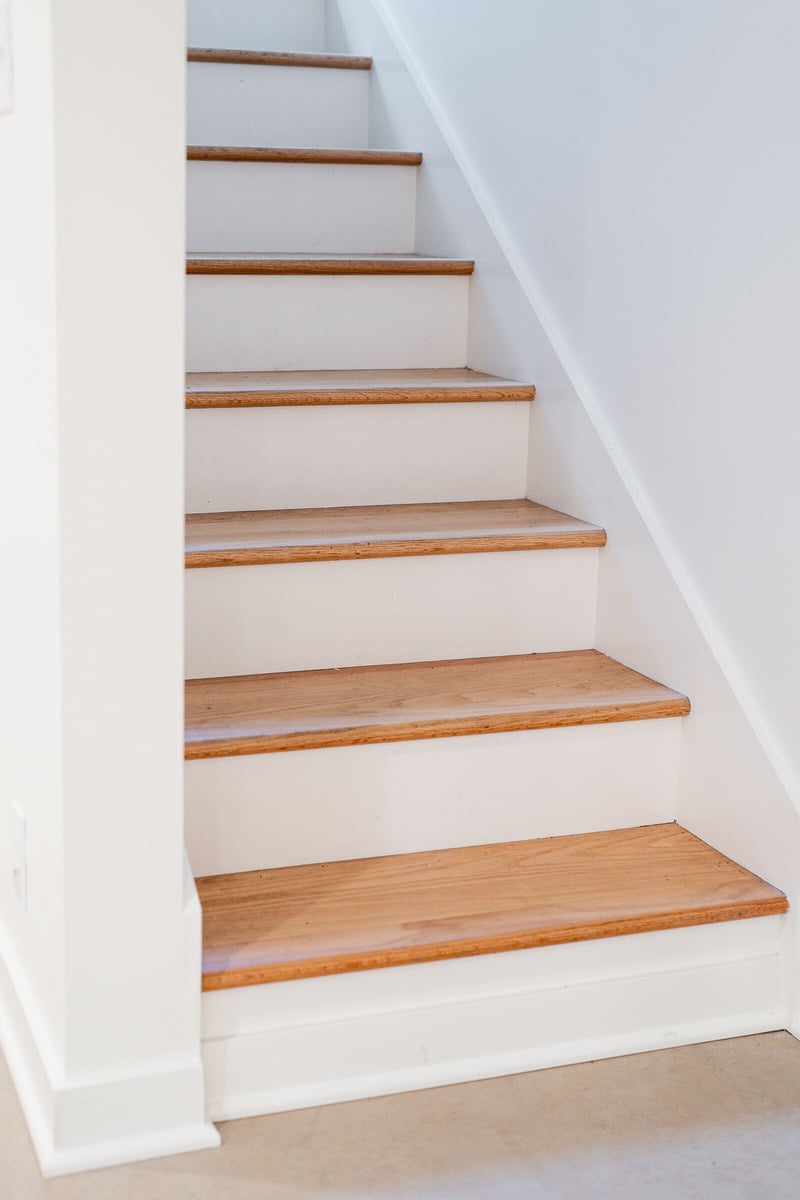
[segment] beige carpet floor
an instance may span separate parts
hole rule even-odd
[[[580,1065],[435,1090],[222,1124],[222,1148],[42,1182],[6,1066],[0,1064],[0,1200],[322,1200],[696,1200],[800,1200],[800,1043],[783,1032]]]

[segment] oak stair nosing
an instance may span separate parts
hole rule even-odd
[[[389,664],[186,680],[186,725],[184,753],[187,760],[507,732],[687,716],[691,708],[687,698],[593,649],[536,654]]]
[[[328,164],[416,167],[420,165],[423,157],[420,152],[374,149],[293,147],[266,147],[191,145],[187,147],[187,160],[192,161],[262,163]]]
[[[325,68],[351,70],[371,70],[373,63],[372,58],[367,56],[332,54],[321,52],[266,51],[243,50],[224,48],[212,48],[190,47],[187,52],[187,61],[197,63],[215,63],[241,65],[300,67]]]
[[[678,825],[672,823],[617,830],[297,866],[198,878],[197,885],[204,916],[203,987],[205,991],[538,947],[782,914],[789,908],[786,896]]]
[[[285,510],[187,514],[185,567],[200,568],[478,553],[601,547],[607,543],[604,529],[525,499],[517,501],[491,501]]]
[[[533,385],[487,375],[466,368],[403,372],[379,372],[383,382],[377,383],[374,372],[283,372],[261,373],[194,373],[187,378],[186,407],[192,409],[371,404],[423,403],[521,402],[533,400],[537,391]],[[215,387],[213,382],[222,379],[242,385],[238,387]],[[333,385],[333,378],[343,376],[348,378],[348,384]],[[295,386],[301,377],[303,386]]]
[[[471,276],[475,265],[472,260],[407,256],[330,256],[318,255],[301,256],[256,255],[244,257],[225,256],[213,257],[194,256],[190,254],[187,258],[187,275],[263,276],[267,275],[340,276],[390,275],[417,276]]]

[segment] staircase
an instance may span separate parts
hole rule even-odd
[[[327,52],[321,2],[190,2],[187,311],[187,841],[204,913],[204,1055],[211,1117],[221,1119],[760,1029],[781,969],[776,946],[786,897],[675,824],[681,725],[690,709],[686,697],[593,649],[598,559],[606,540],[603,529],[524,497],[530,382],[488,375],[466,367],[470,279],[480,262],[414,253],[415,197],[419,152],[368,147],[370,59]]]

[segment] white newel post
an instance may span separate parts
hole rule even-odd
[[[10,742],[1,761],[5,824],[15,803],[25,820],[28,897],[24,910],[10,883],[14,846],[0,860],[0,951],[3,957],[1,1033],[45,1172],[56,1173],[218,1143],[216,1132],[205,1120],[199,1045],[200,923],[193,883],[184,862],[182,779],[182,570],[185,5],[179,0],[31,0],[13,6],[16,107],[0,124],[0,151],[14,179],[3,201],[0,249],[7,249],[0,304],[8,345],[0,375],[12,436],[3,450],[3,534],[9,570],[2,611],[2,643],[10,687],[2,709]]]

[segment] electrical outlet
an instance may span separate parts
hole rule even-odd
[[[0,0],[0,115],[9,114],[13,109],[13,75],[10,4],[9,0]]]
[[[12,805],[12,882],[20,904],[23,910],[27,909],[27,856],[26,833],[26,819],[18,800],[13,800]]]

